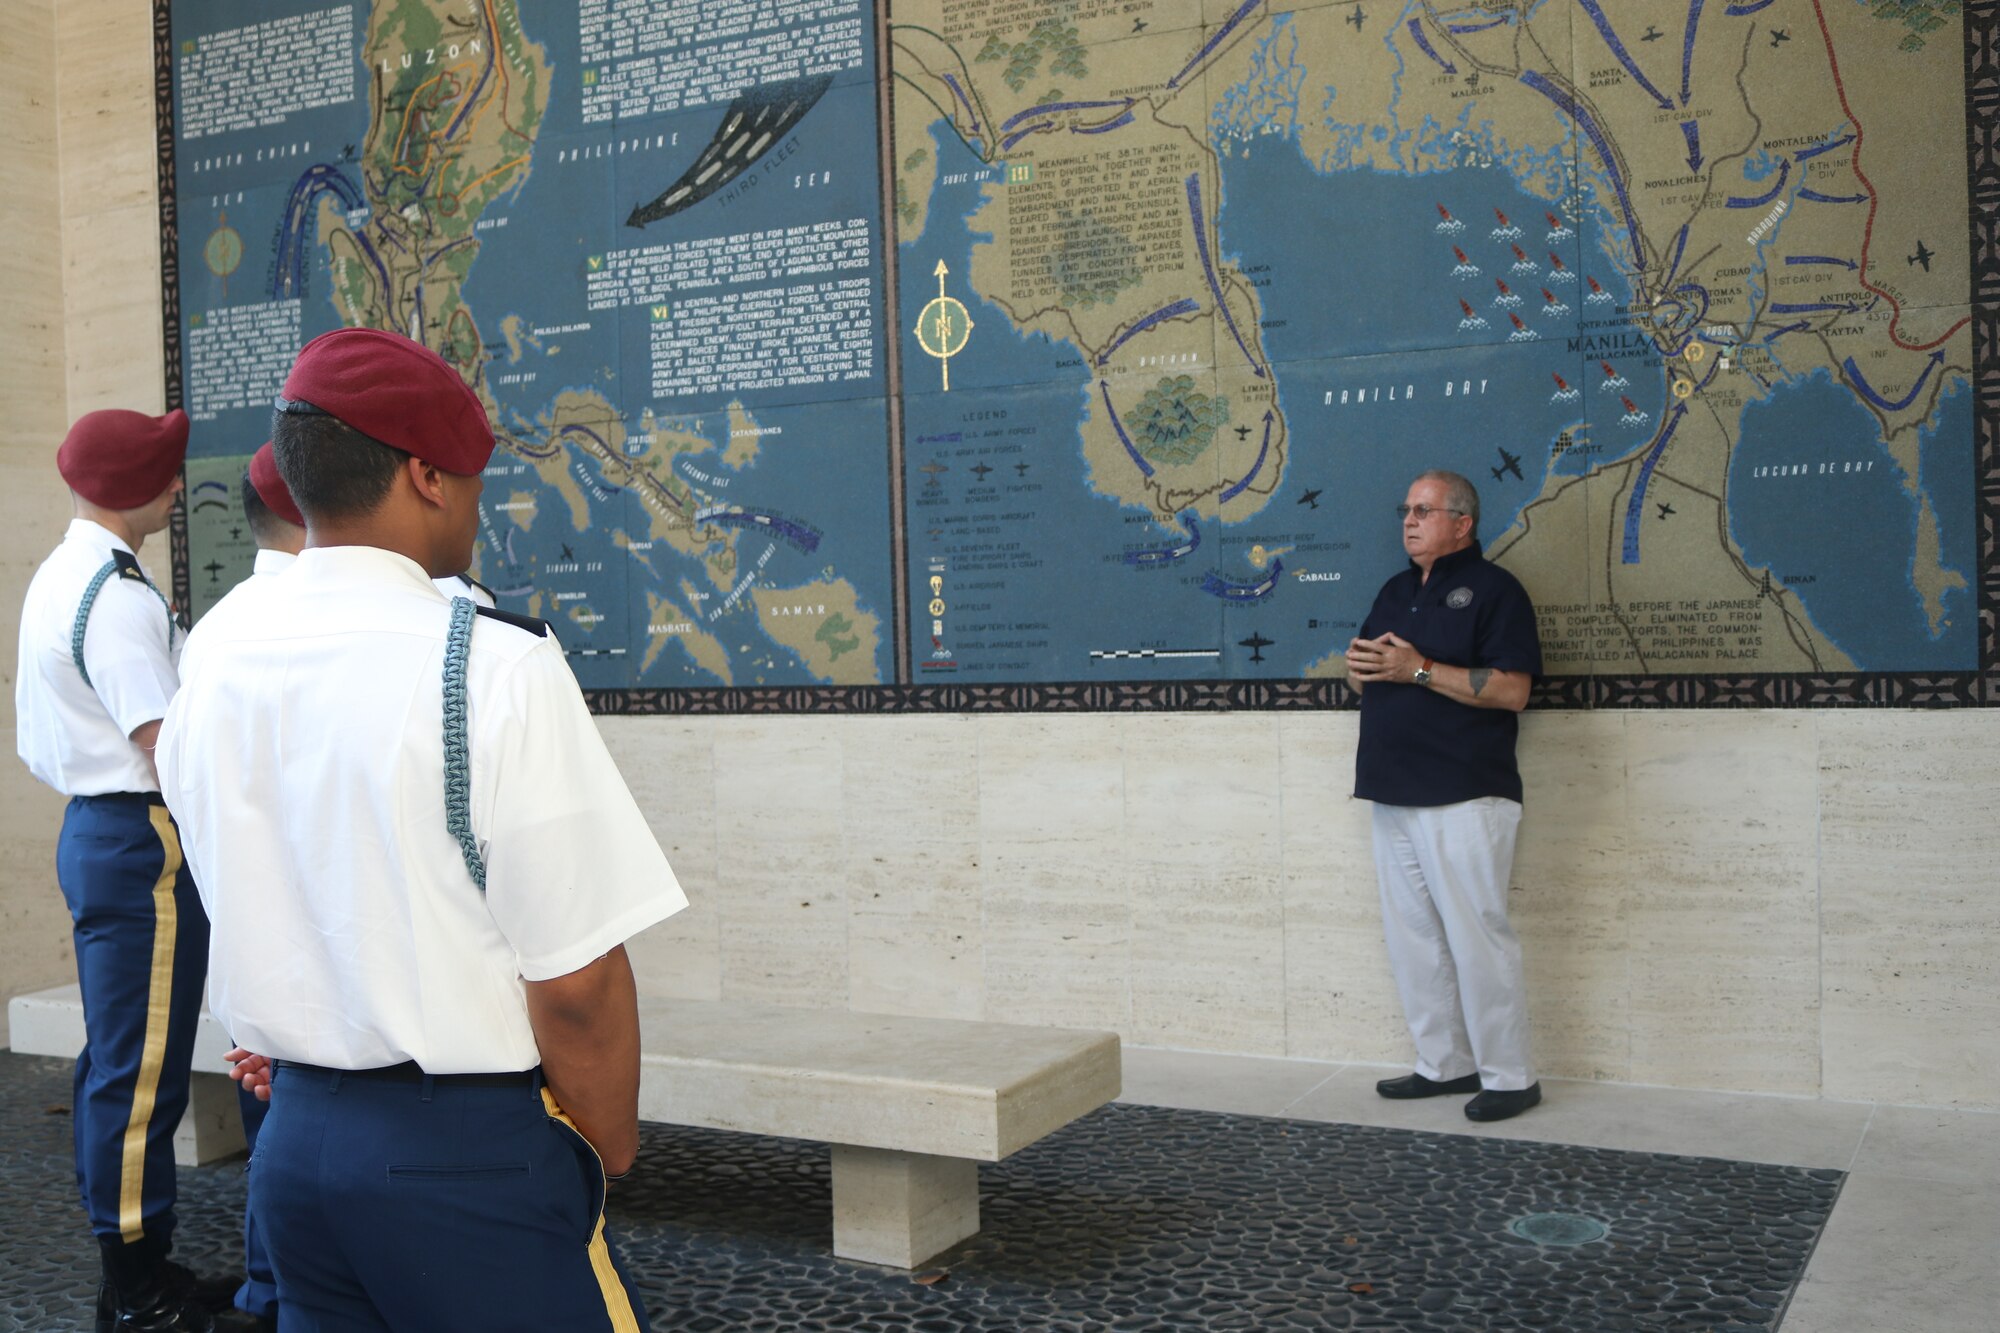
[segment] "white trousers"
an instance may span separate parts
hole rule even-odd
[[[1506,798],[1489,797],[1441,807],[1373,806],[1373,843],[1388,954],[1416,1051],[1415,1071],[1429,1079],[1445,1082],[1477,1071],[1486,1090],[1519,1090],[1534,1084],[1521,949],[1507,918],[1506,898],[1522,806]]]

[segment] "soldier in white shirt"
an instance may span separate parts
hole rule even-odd
[[[432,582],[469,563],[492,432],[478,398],[437,354],[393,333],[347,328],[308,343],[287,379],[273,426],[277,465],[307,522],[308,546],[280,578],[250,580],[202,620],[184,657],[184,686],[161,731],[161,771],[216,927],[211,1007],[236,1040],[275,1061],[269,1113],[251,1168],[251,1199],[274,1260],[286,1330],[640,1330],[646,1317],[604,1235],[605,1179],[628,1171],[637,1150],[638,1027],[634,984],[623,941],[686,905],[672,872],[603,745],[560,648],[542,624],[445,599]]]
[[[176,686],[180,635],[171,610],[137,559],[145,538],[164,529],[178,492],[188,435],[186,415],[106,410],[88,413],[72,427],[57,454],[58,469],[73,493],[76,518],[30,583],[22,613],[16,691],[18,753],[38,779],[70,797],[57,847],[58,878],[72,915],[88,1037],[76,1068],[73,1116],[80,1192],[103,1262],[96,1328],[154,1333],[207,1333],[211,1321],[187,1271],[169,1262],[177,1195],[171,1139],[187,1104],[190,1063],[208,951],[208,926],[155,774],[152,748]]]

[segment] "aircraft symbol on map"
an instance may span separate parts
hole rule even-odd
[[[1600,365],[1604,375],[1602,387],[1608,389],[1627,387],[1629,381],[1623,376],[1607,361],[1600,360]]]
[[[781,141],[813,107],[832,84],[833,75],[826,74],[779,81],[747,90],[733,100],[705,149],[670,188],[652,200],[634,207],[625,224],[639,229],[686,210],[725,188]]]
[[[355,160],[356,149],[352,142],[344,145],[342,150],[341,161],[346,162],[351,162]]]
[[[1258,632],[1245,639],[1238,641],[1240,646],[1248,647],[1252,650],[1251,663],[1262,663],[1265,659],[1261,650],[1267,647],[1274,646],[1275,642],[1266,638]]]
[[[1148,25],[1146,20],[1142,18],[1135,18],[1132,32],[1135,34],[1142,33]]]
[[[1515,244],[1511,247],[1515,256],[1515,262],[1511,269],[1518,274],[1525,273],[1539,273],[1540,267],[1536,262],[1529,259],[1519,245]]]
[[[230,536],[231,540],[240,540],[243,530],[239,527],[232,527],[230,530]]]
[[[940,478],[943,473],[949,471],[948,467],[935,460],[918,469],[927,475],[927,487],[931,489],[940,488],[942,484]]]
[[[1459,247],[1453,245],[1453,252],[1458,262],[1453,271],[1454,275],[1462,277],[1477,277],[1480,273],[1480,269],[1470,261]]]
[[[1570,387],[1561,375],[1551,372],[1558,389],[1552,396],[1551,401],[1573,401],[1580,397],[1580,391]]]
[[[1656,502],[1656,506],[1659,511],[1657,516],[1660,520],[1664,520],[1677,512],[1670,503],[1664,502]]]
[[[1652,42],[1662,39],[1664,34],[1659,31],[1656,26],[1649,24],[1646,30],[1641,36],[1639,40],[1643,42]]]
[[[1251,428],[1247,425],[1240,425],[1234,429],[1238,436],[1239,440],[1246,439],[1251,433]]]
[[[202,568],[210,574],[211,585],[218,582],[219,575],[225,568],[222,564],[216,561],[212,561]]]
[[[1463,330],[1479,329],[1487,327],[1487,322],[1477,314],[1465,299],[1460,298],[1460,303],[1463,313],[1459,326]]]
[[[1637,407],[1630,398],[1621,396],[1621,401],[1625,409],[1625,413],[1620,419],[1621,424],[1634,427],[1643,426],[1649,422],[1650,414]]]
[[[574,561],[575,557],[571,547],[567,544],[559,543],[561,551],[561,556],[564,561]]]
[[[1515,479],[1524,480],[1520,467],[1520,456],[1507,451],[1504,447],[1497,447],[1501,461],[1499,465],[1490,468],[1493,478],[1497,482],[1503,480],[1507,474],[1511,474]]]
[[[1930,261],[1934,256],[1934,252],[1929,251],[1919,237],[1915,253],[1906,257],[1906,262],[1911,265],[1921,265],[1925,272],[1930,272]]]
[[[1029,470],[1030,466],[1027,462],[1023,461],[1016,464],[1014,466],[1018,476],[1024,477]]]
[[[1550,281],[1556,283],[1574,283],[1576,279],[1575,274],[1570,271],[1558,255],[1551,251],[1549,256],[1551,264]]]
[[[1503,280],[1496,279],[1496,285],[1501,295],[1495,298],[1494,304],[1499,307],[1506,308],[1519,307],[1522,303],[1521,298],[1513,294]]]
[[[1361,5],[1357,4],[1352,13],[1343,20],[1355,28],[1358,34],[1362,29],[1365,21],[1365,15]]]
[[[986,475],[994,470],[989,466],[981,462],[969,470],[983,482]]]
[[[1555,244],[1563,240],[1571,238],[1575,235],[1574,230],[1551,212],[1544,212],[1549,224],[1549,230],[1546,237],[1548,243]]]
[[[1454,218],[1442,203],[1437,203],[1436,208],[1442,220],[1434,227],[1437,232],[1447,234],[1456,234],[1464,231],[1464,223]]]
[[[1560,315],[1568,312],[1571,308],[1552,293],[1548,288],[1543,288],[1542,293],[1544,300],[1544,314]]]
[[[1589,288],[1589,294],[1586,298],[1586,304],[1612,304],[1614,299],[1609,292],[1605,291],[1593,276],[1586,274],[1585,278]]]
[[[1514,332],[1509,335],[1509,341],[1520,342],[1538,339],[1540,335],[1534,330],[1526,326],[1517,314],[1510,312],[1509,317],[1514,327]]]
[[[1319,507],[1318,500],[1322,493],[1322,489],[1309,489],[1303,493],[1297,503],[1305,505],[1315,510]]]
[[[1489,233],[1494,240],[1512,240],[1518,238],[1522,235],[1521,228],[1511,223],[1505,213],[1496,207],[1495,212],[1499,224]]]
[[[1770,45],[1773,49],[1777,48],[1781,43],[1789,41],[1790,37],[1788,29],[1770,29],[1772,39]]]

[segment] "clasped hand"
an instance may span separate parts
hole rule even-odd
[[[1409,642],[1392,632],[1387,632],[1375,639],[1354,638],[1344,654],[1350,679],[1363,684],[1380,682],[1409,683],[1423,656]]]

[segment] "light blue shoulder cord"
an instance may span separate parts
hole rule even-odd
[[[445,769],[446,826],[459,845],[468,872],[482,894],[485,890],[486,871],[472,832],[470,817],[470,762],[467,723],[466,677],[470,638],[476,614],[476,604],[466,597],[454,597],[443,665],[443,740]]]
[[[84,647],[88,622],[95,601],[103,586],[118,571],[118,563],[115,559],[106,563],[93,577],[84,591],[73,626],[71,644],[73,661],[87,686],[91,684],[84,658]],[[164,595],[147,579],[147,585],[160,599],[168,615],[169,638],[168,644],[171,651],[176,626],[171,607]]]

